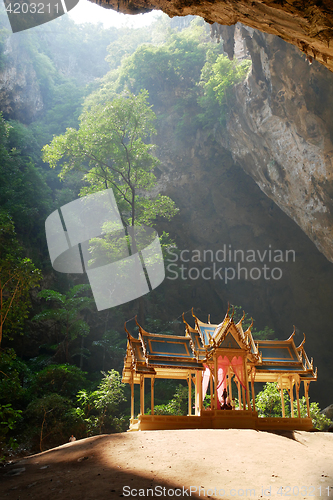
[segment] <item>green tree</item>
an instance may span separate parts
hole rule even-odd
[[[123,416],[119,415],[119,405],[125,401],[124,390],[125,386],[121,381],[120,375],[116,370],[112,370],[104,374],[104,377],[96,390],[91,392],[84,390],[78,392],[77,399],[79,404],[78,415],[85,421],[87,435],[100,434],[104,432],[109,432],[122,431],[126,422]]]
[[[10,403],[5,404],[0,404],[0,461],[4,459],[2,455],[2,451],[4,447],[9,447],[13,448],[17,447],[16,439],[9,434],[16,428],[17,424],[21,421],[22,417],[22,411],[14,409]]]
[[[49,365],[35,375],[35,377],[31,384],[33,393],[36,396],[41,397],[47,393],[56,393],[63,397],[75,400],[77,392],[88,384],[85,377],[86,374],[76,366],[65,364],[59,364],[57,365]]]
[[[170,219],[177,211],[174,202],[166,196],[161,195],[153,196],[149,194],[156,184],[156,178],[153,172],[159,161],[151,153],[152,145],[143,141],[155,133],[153,123],[155,116],[151,108],[147,103],[147,92],[141,92],[138,96],[128,93],[116,97],[111,101],[101,103],[97,102],[88,107],[80,117],[80,126],[78,130],[68,129],[66,134],[54,138],[50,145],[44,147],[44,159],[53,169],[62,161],[62,168],[60,176],[63,178],[73,170],[82,172],[84,181],[89,185],[80,192],[84,195],[112,187],[114,192],[124,225],[145,224],[150,225],[159,215]]]
[[[156,405],[154,408],[154,414],[159,415],[188,415],[188,387],[183,385],[179,384],[173,397],[167,404]],[[192,405],[194,402],[194,393],[192,390]],[[150,413],[150,411],[147,412]]]
[[[69,436],[74,433],[80,419],[78,418],[70,400],[56,393],[52,393],[31,401],[24,413],[24,418],[29,424],[29,433],[34,440],[38,441],[40,452],[44,451],[45,447],[56,446],[68,441]]]
[[[202,90],[202,95],[199,97],[198,102],[204,110],[200,115],[202,123],[205,127],[209,127],[218,122],[222,124],[224,123],[228,107],[232,104],[232,89],[238,83],[244,80],[251,66],[251,60],[245,60],[239,63],[235,60],[231,60],[226,56],[222,54],[217,55],[215,51],[209,50],[206,56],[206,62],[202,69],[200,83]]]
[[[322,414],[318,402],[310,402],[310,414],[314,428],[320,430],[327,430],[330,425],[332,425],[331,420]],[[307,408],[305,396],[300,399],[300,412],[301,418],[307,417]],[[293,401],[294,410],[294,414],[297,415],[297,401]]]
[[[69,344],[78,337],[83,337],[87,336],[90,330],[88,323],[84,320],[80,314],[85,309],[89,309],[93,303],[92,297],[82,295],[91,289],[89,285],[76,285],[64,294],[51,290],[42,290],[38,295],[39,298],[44,298],[47,302],[51,301],[55,307],[46,309],[32,318],[35,321],[51,321],[55,327],[59,330],[63,338],[57,347],[57,354],[63,353],[66,362],[69,363],[70,359],[69,352]]]
[[[114,367],[122,367],[125,354],[126,350],[126,339],[120,335],[117,331],[113,330],[107,330],[103,335],[101,339],[93,341],[92,345],[103,349],[102,365],[102,369],[104,372],[105,364],[105,358],[107,354]]]
[[[40,154],[38,147],[31,132],[24,126],[13,121],[7,123],[0,114],[0,202],[1,210],[12,217],[16,230],[27,248],[31,248],[32,239],[37,247],[36,236],[40,237],[41,230],[44,236],[44,219],[50,208],[50,192],[41,175],[34,164]]]
[[[276,383],[265,383],[263,390],[256,395],[256,406],[259,416],[264,417],[282,417],[282,409],[281,394]],[[331,421],[321,413],[321,411],[317,402],[310,402],[310,416],[312,420],[314,428],[321,430],[326,430],[331,425]],[[290,403],[290,398],[287,391],[283,389],[286,418],[291,416]],[[307,417],[307,407],[304,395],[300,400],[300,414],[301,418]],[[295,399],[293,402],[294,415],[298,415],[297,401]]]
[[[21,252],[16,236],[12,220],[7,213],[0,212],[0,345],[4,334],[10,336],[14,333],[22,330],[24,321],[28,316],[31,303],[29,292],[31,289],[37,286],[41,278],[41,274],[30,259],[22,257]]]
[[[282,409],[281,394],[278,388],[276,383],[272,382],[273,383],[265,383],[263,390],[256,395],[256,400],[255,404],[258,411],[259,416],[266,417],[282,417]],[[283,390],[285,407],[287,417],[290,413],[289,406],[290,408],[290,401],[288,393],[286,390]]]

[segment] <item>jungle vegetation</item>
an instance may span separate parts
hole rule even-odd
[[[78,438],[100,433],[126,430],[130,413],[129,390],[120,381],[126,345],[123,322],[138,313],[139,300],[98,314],[85,276],[61,275],[52,270],[44,234],[44,221],[53,210],[81,196],[112,186],[125,225],[142,224],[157,228],[161,220],[177,216],[177,207],[172,199],[156,192],[158,159],[154,153],[154,136],[170,111],[179,117],[175,136],[187,142],[200,126],[213,133],[213,124],[223,128],[228,108],[232,103],[234,86],[245,78],[250,68],[250,60],[230,61],[223,53],[223,46],[210,39],[209,27],[201,20],[190,19],[185,27],[163,16],[148,28],[134,30],[75,25],[66,15],[44,26],[21,33],[11,40],[3,12],[0,17],[0,68],[13,65],[36,75],[36,91],[44,104],[36,116],[27,115],[17,119],[15,112],[4,108],[0,120],[0,290],[1,298],[0,321],[0,455],[34,452],[67,442],[72,433]],[[166,290],[157,290],[144,297],[144,327],[151,330],[177,333],[181,327],[180,319],[171,317],[164,306]],[[159,412],[181,413],[186,406],[184,388],[170,381],[160,382],[155,401]],[[173,235],[162,233],[162,242],[165,246],[172,242]],[[266,337],[273,334],[267,329],[257,333]],[[11,43],[11,52],[6,51],[6,43]]]

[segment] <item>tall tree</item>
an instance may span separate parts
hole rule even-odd
[[[84,337],[88,335],[90,328],[88,324],[79,313],[85,309],[89,309],[93,302],[92,298],[84,295],[86,291],[90,289],[89,285],[76,285],[66,293],[62,294],[53,290],[43,290],[39,292],[38,296],[53,304],[53,307],[49,307],[34,317],[34,321],[50,321],[59,328],[62,338],[61,342],[58,344],[57,353],[62,352],[66,362],[70,363],[69,348],[70,343],[79,337]]]
[[[145,90],[136,96],[130,93],[126,93],[104,102],[94,102],[86,108],[80,119],[80,125],[78,131],[70,127],[65,134],[54,138],[50,145],[44,147],[44,160],[54,168],[61,162],[62,168],[60,176],[63,178],[73,170],[82,172],[83,178],[87,185],[80,193],[84,195],[112,187],[114,192],[124,225],[145,224],[150,226],[159,215],[169,219],[175,215],[177,210],[173,201],[168,197],[160,194],[156,196],[152,195],[152,190],[156,186],[157,181],[153,171],[159,162],[152,152],[153,146],[144,142],[155,133],[153,123],[155,116],[147,101],[148,95]]]
[[[41,278],[41,274],[30,259],[23,257],[15,234],[14,225],[9,215],[5,213],[0,213],[0,345],[4,332],[9,336],[13,333],[22,329],[24,321],[28,316],[29,310],[31,304],[29,292],[33,287],[37,286]]]

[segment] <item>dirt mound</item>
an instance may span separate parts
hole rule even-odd
[[[0,498],[14,500],[34,499],[39,500],[95,500],[125,498],[214,498],[218,499],[245,498],[258,499],[267,498],[282,499],[288,496],[295,499],[322,499],[333,495],[333,434],[315,432],[311,433],[299,432],[276,434],[251,430],[231,430],[191,430],[139,432],[97,436],[76,441],[28,458],[7,466],[1,469]]]

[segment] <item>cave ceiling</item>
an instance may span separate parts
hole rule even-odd
[[[310,61],[314,59],[326,66],[329,70],[333,72],[333,1],[285,0],[257,0],[251,1],[247,0],[209,1],[203,0],[89,0],[94,3],[98,3],[101,7],[108,8],[127,14],[133,14],[146,13],[152,10],[160,10],[171,17],[178,16],[195,15],[203,18],[210,24],[216,23],[229,26],[234,25],[238,22],[266,33],[276,35],[296,46],[307,55]]]

